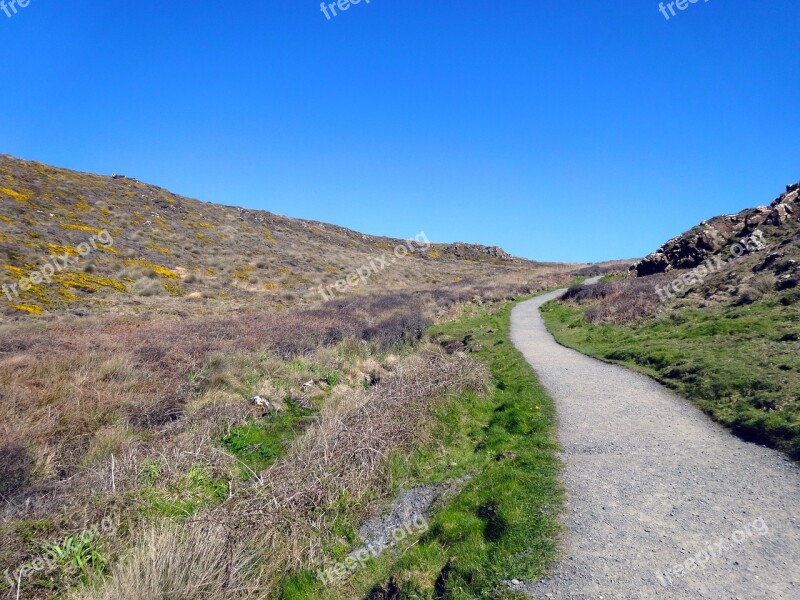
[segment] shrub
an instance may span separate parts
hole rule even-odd
[[[748,305],[758,301],[771,292],[774,291],[777,280],[773,273],[765,272],[757,275],[746,285],[740,290],[739,295],[735,303],[736,306]]]
[[[139,402],[132,404],[127,407],[127,414],[129,423],[133,426],[142,429],[150,429],[156,427],[160,427],[178,419],[183,415],[184,408],[187,399],[178,397],[167,397],[148,402]]]
[[[611,292],[613,287],[611,282],[599,282],[591,285],[578,284],[574,285],[569,288],[562,298],[567,301],[573,301],[579,304],[589,302],[607,297]]]
[[[656,291],[656,286],[663,286],[665,282],[663,274],[648,277],[630,278],[608,282],[600,282],[594,285],[586,285],[572,286],[563,297],[562,301],[572,301],[579,304],[591,304],[586,313],[587,320],[592,323],[605,323],[622,324],[631,323],[656,314],[661,306],[661,302]]]
[[[767,272],[758,274],[754,277],[750,285],[754,290],[763,295],[767,294],[775,290],[777,279],[774,274]]]
[[[371,327],[365,328],[362,333],[362,338],[366,341],[373,343],[382,352],[403,344],[415,344],[420,340],[429,323],[425,318],[419,315],[403,315],[389,318]]]
[[[135,293],[143,297],[162,296],[166,295],[166,291],[158,280],[147,278],[149,277],[143,277],[136,281],[133,288]]]
[[[735,304],[737,306],[743,306],[755,303],[757,301],[762,297],[762,293],[750,287],[746,287],[740,292]]]

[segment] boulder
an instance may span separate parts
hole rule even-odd
[[[776,261],[784,256],[784,253],[780,251],[775,251],[769,253],[761,264],[755,267],[754,271],[762,271],[774,265]]]
[[[776,285],[776,289],[779,291],[782,291],[790,289],[794,289],[800,285],[800,277],[795,274],[787,274],[780,277]]]
[[[746,229],[750,230],[759,226],[766,222],[770,214],[771,210],[769,207],[761,206],[753,209],[753,212],[745,217],[745,221]]]
[[[794,212],[791,206],[782,203],[775,206],[766,220],[767,223],[773,225],[778,226],[782,225],[790,220]]]
[[[786,186],[786,192],[772,202],[770,206],[771,210],[767,218],[766,222],[773,225],[778,226],[782,225],[788,221],[797,219],[797,216],[800,212],[800,183]]]

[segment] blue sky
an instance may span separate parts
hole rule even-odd
[[[317,0],[122,2],[33,0],[9,19],[0,11],[1,85],[0,152],[84,171],[125,174],[191,197],[335,223],[368,233],[408,238],[423,230],[434,240],[499,244],[514,254],[540,260],[588,261],[641,256],[705,218],[768,202],[800,177],[800,3],[794,0],[701,0],[666,20],[653,0],[507,0],[500,2],[457,0],[365,0],[327,21]]]

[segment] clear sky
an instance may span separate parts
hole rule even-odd
[[[362,1],[328,20],[316,0],[206,1],[34,0],[9,18],[0,10],[0,152],[89,172],[125,174],[198,199],[255,208],[343,225],[366,233],[410,237],[424,230],[432,240],[497,244],[517,255],[544,260],[588,261],[641,256],[705,218],[768,202],[800,177],[800,2],[793,0],[700,0],[666,20],[655,0],[380,0]]]

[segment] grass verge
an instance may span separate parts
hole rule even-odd
[[[559,517],[564,502],[559,477],[560,466],[556,454],[554,407],[529,365],[509,341],[511,302],[476,308],[456,321],[431,328],[428,336],[439,342],[466,341],[472,355],[485,363],[494,379],[490,395],[469,392],[453,396],[436,409],[433,428],[425,443],[411,455],[392,457],[392,482],[398,492],[418,485],[460,480],[467,482],[444,506],[438,506],[424,534],[404,540],[333,589],[325,588],[309,571],[288,579],[282,590],[281,598],[371,598],[434,599],[515,598],[503,580],[534,580],[543,576],[556,560],[561,529]]]
[[[622,364],[652,377],[695,403],[706,413],[744,439],[779,449],[796,459],[800,459],[800,307],[772,300],[743,306],[699,309],[682,309],[663,319],[646,319],[630,325],[590,324],[585,317],[586,307],[553,302],[542,308],[545,322],[559,343],[605,361]]]

